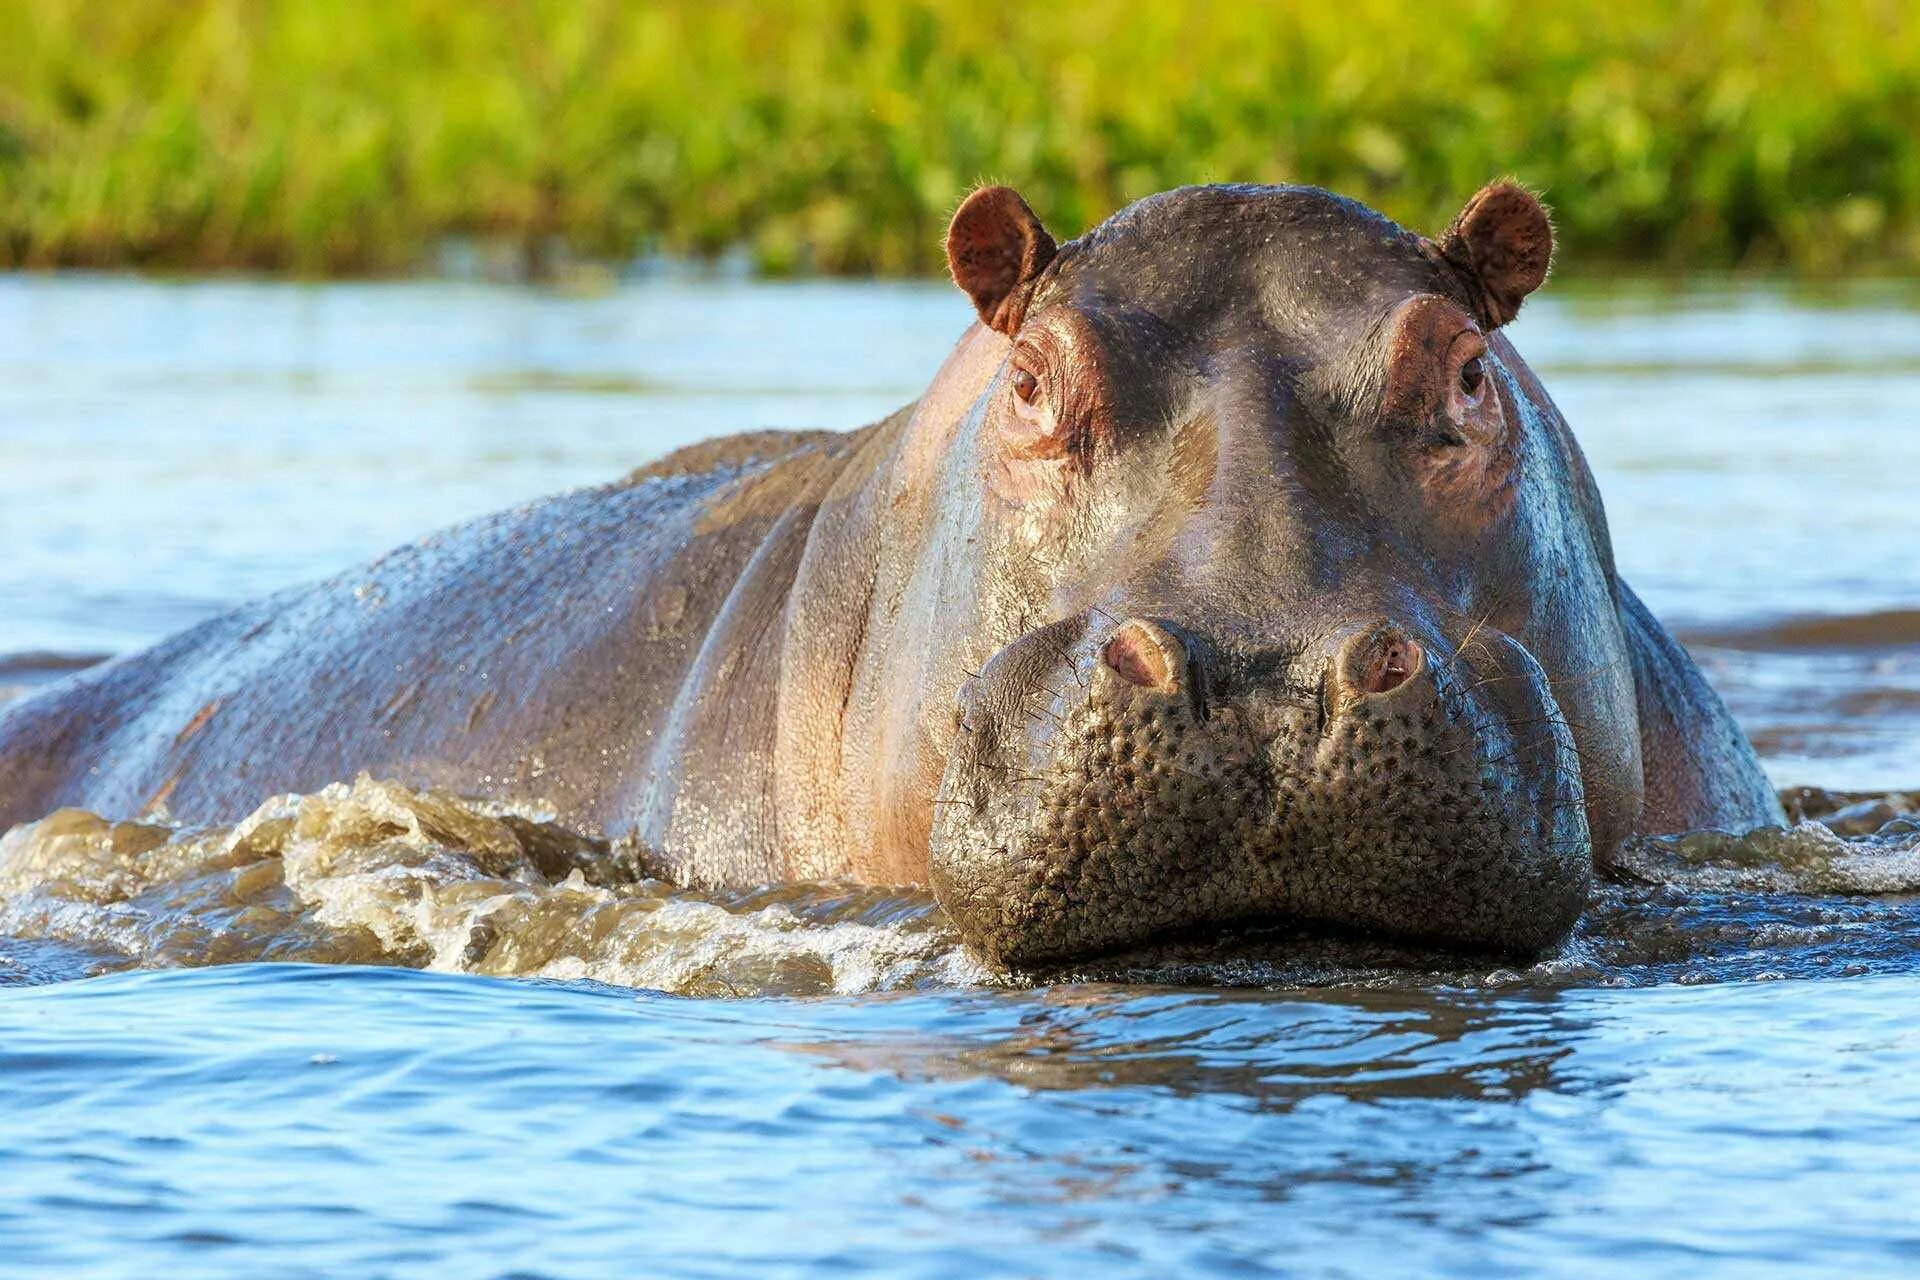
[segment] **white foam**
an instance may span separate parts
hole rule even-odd
[[[691,994],[798,994],[849,993],[975,982],[987,977],[924,895],[904,893],[884,902],[889,923],[871,924],[856,917],[875,904],[838,886],[796,886],[776,891],[783,900],[746,908],[653,881],[624,879],[612,852],[530,816],[363,778],[307,796],[275,797],[235,827],[193,832],[64,811],[0,837],[0,932],[45,937],[116,954],[135,964],[199,964],[265,958],[408,964],[445,971],[600,981]]]

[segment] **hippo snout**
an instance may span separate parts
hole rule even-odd
[[[1254,921],[1299,921],[1501,952],[1536,952],[1557,944],[1576,921],[1588,894],[1591,852],[1577,752],[1539,666],[1517,642],[1483,627],[1458,649],[1436,630],[1378,618],[1335,624],[1290,644],[1224,628],[1212,633],[1165,618],[1094,616],[1036,631],[1007,646],[970,682],[936,810],[931,868],[936,893],[969,941],[992,961],[1026,967],[1128,949],[1161,937]]]

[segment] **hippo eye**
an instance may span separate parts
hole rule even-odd
[[[1483,357],[1476,356],[1464,363],[1459,372],[1459,385],[1462,392],[1470,401],[1477,398],[1484,384],[1485,372]]]
[[[1015,367],[1011,373],[1010,382],[1014,394],[1022,403],[1030,405],[1034,403],[1039,393],[1039,385],[1037,377],[1027,370]]]

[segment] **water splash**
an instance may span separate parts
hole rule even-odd
[[[788,886],[735,895],[700,894],[636,875],[627,854],[532,816],[364,778],[310,795],[275,797],[235,827],[185,831],[64,810],[0,836],[0,934],[59,941],[95,953],[101,967],[201,965],[266,959],[385,964],[500,976],[587,979],[694,995],[843,993],[969,983],[986,978],[926,896],[834,886]]]
[[[772,886],[736,893],[687,890],[644,876],[631,850],[586,837],[532,814],[364,778],[304,796],[276,796],[235,827],[185,829],[64,810],[0,836],[0,936],[62,946],[64,962],[12,948],[16,965],[70,977],[76,952],[93,970],[284,960],[391,965],[498,976],[591,980],[691,995],[816,995],[1005,982],[974,960],[927,894],[835,884]],[[1248,986],[1380,986],[1556,987],[1761,979],[1913,966],[1920,955],[1920,823],[1914,795],[1789,794],[1796,826],[1741,834],[1706,832],[1631,841],[1608,868],[1576,933],[1556,955],[1527,966],[1285,927],[1240,930],[1025,978]]]

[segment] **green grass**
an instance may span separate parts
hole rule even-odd
[[[1414,227],[1436,230],[1485,179],[1511,173],[1543,192],[1556,213],[1566,270],[1593,272],[1621,262],[1675,268],[1895,270],[1920,263],[1920,29],[1906,1],[1759,5],[1747,0],[1505,0],[1449,5],[1054,0],[1016,5],[800,0],[785,4],[472,0],[9,0],[0,19],[0,266],[127,265],[374,273],[419,268],[448,236],[482,236],[589,257],[712,253],[743,244],[765,270],[905,273],[937,270],[944,219],[971,184],[989,178],[1013,182],[1063,238],[1150,191],[1193,180],[1305,181],[1358,196]]]

